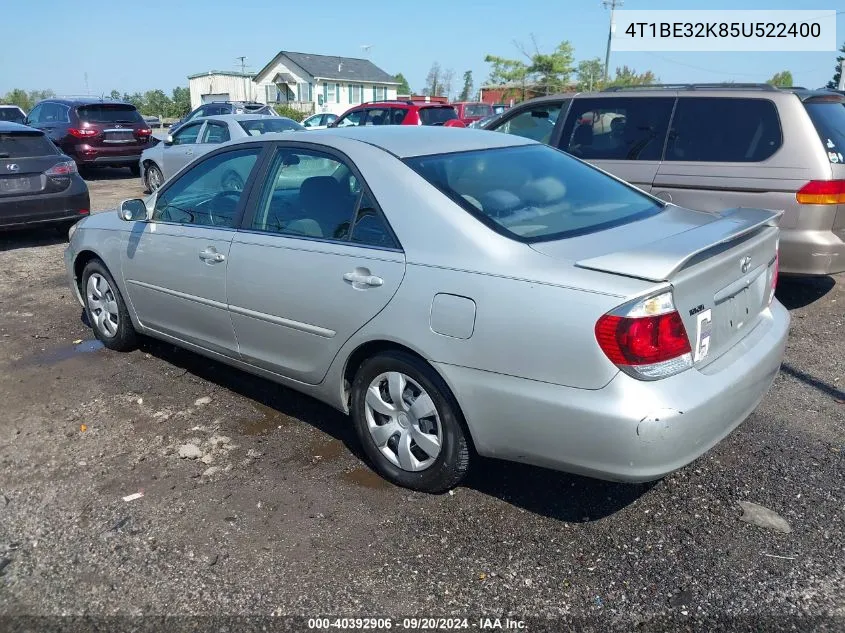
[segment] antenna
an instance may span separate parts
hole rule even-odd
[[[615,30],[614,13],[616,8],[623,6],[625,0],[602,0],[602,3],[605,8],[610,8],[610,22],[608,35],[604,71],[604,79],[606,83],[609,78],[609,64],[611,48],[611,41],[612,35]]]
[[[242,78],[244,81],[244,101],[252,101],[251,91],[248,82],[247,84],[246,69],[246,63],[245,63],[248,58],[247,56],[239,56],[234,59],[239,60],[239,66],[240,64]]]
[[[370,52],[373,46],[373,45],[369,44],[365,44],[360,46],[361,49],[366,58],[369,59],[370,55]]]
[[[86,95],[90,95],[88,76],[87,70],[84,74],[85,91]]]

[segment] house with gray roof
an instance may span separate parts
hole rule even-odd
[[[281,51],[253,77],[256,100],[273,105],[285,105],[307,112],[328,112],[340,114],[353,105],[375,100],[396,99],[398,83],[395,78],[366,59],[304,53]]]

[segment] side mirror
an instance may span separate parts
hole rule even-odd
[[[141,221],[147,219],[147,208],[143,199],[129,199],[121,202],[119,206],[118,213],[121,219],[125,221]]]
[[[174,140],[172,134],[168,134],[165,140],[163,141],[165,145],[169,146],[173,144]]]

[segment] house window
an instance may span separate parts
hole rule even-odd
[[[363,102],[363,97],[364,87],[361,85],[350,84],[349,87],[349,104],[359,104]]]
[[[297,100],[301,102],[309,102],[313,101],[312,87],[312,83],[299,83],[297,86]]]
[[[386,86],[373,86],[373,100],[378,101],[385,100],[387,96]]]
[[[339,96],[340,88],[339,84],[335,83],[328,83],[323,85],[325,86],[324,92],[325,100],[328,104],[330,102],[339,103],[340,101]]]

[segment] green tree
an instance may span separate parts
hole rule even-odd
[[[121,95],[119,91],[113,89],[110,93],[110,99],[118,101],[121,99]]]
[[[124,102],[129,103],[133,105],[140,111],[144,111],[144,97],[141,93],[137,92],[132,94],[124,93],[122,99]]]
[[[408,95],[412,93],[411,89],[407,80],[402,73],[398,73],[394,76],[394,80],[400,84],[397,88],[397,94]]]
[[[163,116],[168,116],[172,108],[172,103],[169,97],[160,89],[147,91],[144,95],[143,102],[142,113],[146,115]]]
[[[585,91],[601,89],[603,82],[603,62],[598,58],[591,58],[593,59],[583,60],[578,63],[576,71],[577,87],[577,91]]]
[[[3,103],[12,105],[16,105],[28,113],[33,105],[29,96],[25,90],[19,89],[16,88],[7,93],[2,99]]]
[[[190,90],[186,87],[175,87],[172,92],[172,110],[169,114],[171,116],[180,118],[187,114],[191,110],[190,97]]]
[[[568,83],[574,70],[574,49],[568,41],[563,41],[550,53],[543,53],[538,50],[530,57],[531,61],[528,72],[534,78],[534,82],[540,85],[544,90],[546,94],[562,91]]]
[[[775,73],[766,83],[775,86],[784,87],[788,87],[793,85],[793,78],[791,73],[788,69],[780,72]]]
[[[635,69],[625,66],[616,68],[615,78],[608,82],[608,86],[634,86],[655,84],[658,80],[652,71],[646,71],[641,74],[637,73]]]
[[[845,61],[845,56],[839,55],[836,60],[836,66],[834,74],[832,79],[828,83],[826,87],[832,89],[838,89],[838,87],[841,75],[841,65],[844,59]],[[845,42],[839,50],[839,52],[845,53]]]
[[[40,101],[46,99],[53,98],[56,96],[54,91],[50,89],[43,89],[41,90],[33,90],[29,92],[29,99],[33,107]]]
[[[471,70],[466,70],[463,76],[463,87],[458,97],[458,101],[468,101],[473,93],[473,79]]]

